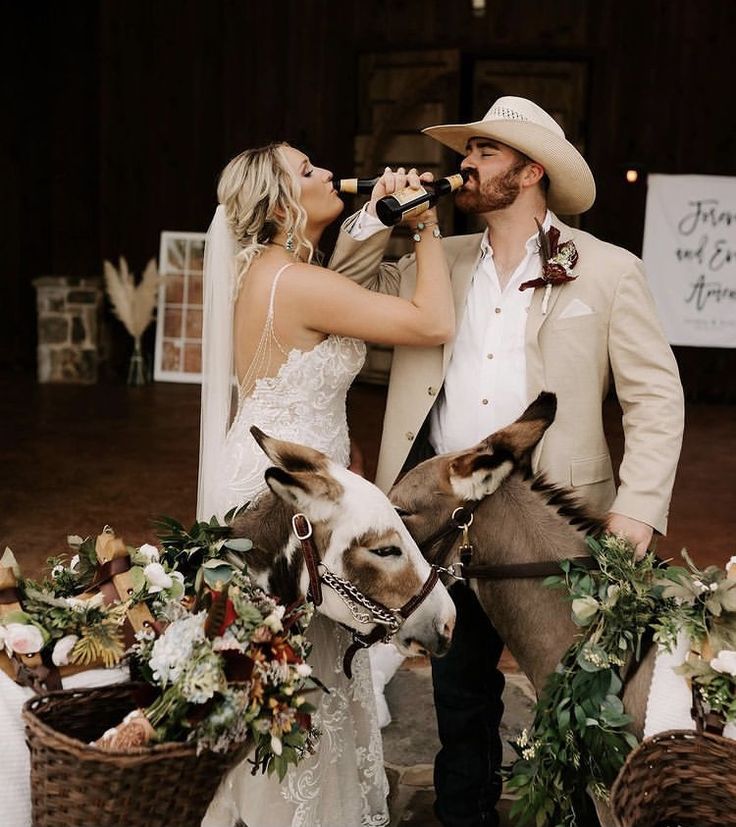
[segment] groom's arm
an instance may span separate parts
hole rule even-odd
[[[346,276],[362,286],[375,291],[398,296],[401,277],[401,269],[398,262],[383,262],[383,257],[387,243],[391,233],[391,228],[386,228],[375,218],[362,211],[351,216],[343,222],[337,242],[329,263],[329,268]]]

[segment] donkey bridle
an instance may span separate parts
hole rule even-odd
[[[428,560],[433,547],[440,541],[444,541],[437,552],[436,559],[441,562],[431,563],[439,572],[459,580],[482,579],[492,580],[534,578],[556,575],[560,573],[560,561],[538,561],[508,564],[471,564],[474,550],[469,538],[469,529],[473,522],[475,511],[481,500],[466,503],[454,509],[448,522],[419,545],[421,551]],[[599,568],[599,564],[595,557],[589,555],[567,558],[577,565],[590,570]],[[459,549],[460,559],[449,564],[450,556],[456,542],[458,532],[462,533],[462,542]]]
[[[439,578],[437,567],[431,565],[430,573],[418,593],[414,595],[400,608],[392,609],[366,595],[351,582],[329,571],[319,558],[313,538],[312,526],[304,514],[298,513],[291,518],[294,533],[300,543],[309,578],[308,596],[317,608],[323,602],[322,585],[328,586],[341,598],[356,621],[360,623],[375,623],[374,628],[365,635],[350,627],[345,626],[352,633],[353,641],[346,651],[343,661],[343,669],[348,678],[352,677],[351,665],[354,655],[362,648],[366,648],[378,642],[388,642],[401,626],[424,601],[433,589]]]

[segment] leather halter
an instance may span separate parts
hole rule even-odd
[[[345,603],[353,616],[361,622],[374,623],[374,628],[365,635],[348,626],[354,640],[346,651],[343,661],[343,669],[348,678],[352,677],[351,663],[358,649],[369,647],[379,641],[388,642],[404,622],[426,599],[440,578],[436,566],[430,566],[430,572],[420,591],[398,609],[392,609],[361,592],[355,585],[329,571],[321,561],[314,543],[312,526],[304,514],[298,513],[291,518],[295,536],[299,539],[303,556],[309,577],[309,587],[307,596],[317,608],[323,601],[322,584],[331,587]],[[356,611],[356,606],[365,608],[366,612]]]
[[[469,539],[468,531],[473,521],[474,512],[482,500],[467,502],[453,511],[449,521],[418,546],[427,558],[438,541],[444,540],[435,558],[441,561],[431,563],[440,573],[447,574],[458,580],[482,579],[491,580],[537,578],[560,574],[560,561],[536,561],[507,564],[480,564],[472,565],[473,547]],[[568,558],[571,562],[590,570],[599,569],[599,564],[595,557],[588,555]],[[460,548],[460,559],[448,565],[449,558],[456,542],[458,531],[463,534],[463,542]]]

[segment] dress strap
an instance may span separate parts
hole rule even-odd
[[[272,321],[274,313],[274,304],[276,288],[280,277],[284,271],[296,262],[289,262],[281,267],[277,272],[273,279],[270,296],[268,315],[268,320]]]

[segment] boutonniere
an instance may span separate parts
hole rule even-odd
[[[560,230],[552,225],[546,233],[539,221],[535,219],[538,229],[538,240],[540,256],[542,261],[542,274],[539,278],[522,283],[518,289],[522,291],[528,288],[545,287],[545,292],[542,305],[542,314],[546,315],[550,295],[552,287],[573,280],[577,277],[572,271],[578,260],[578,253],[572,240],[559,244]]]

